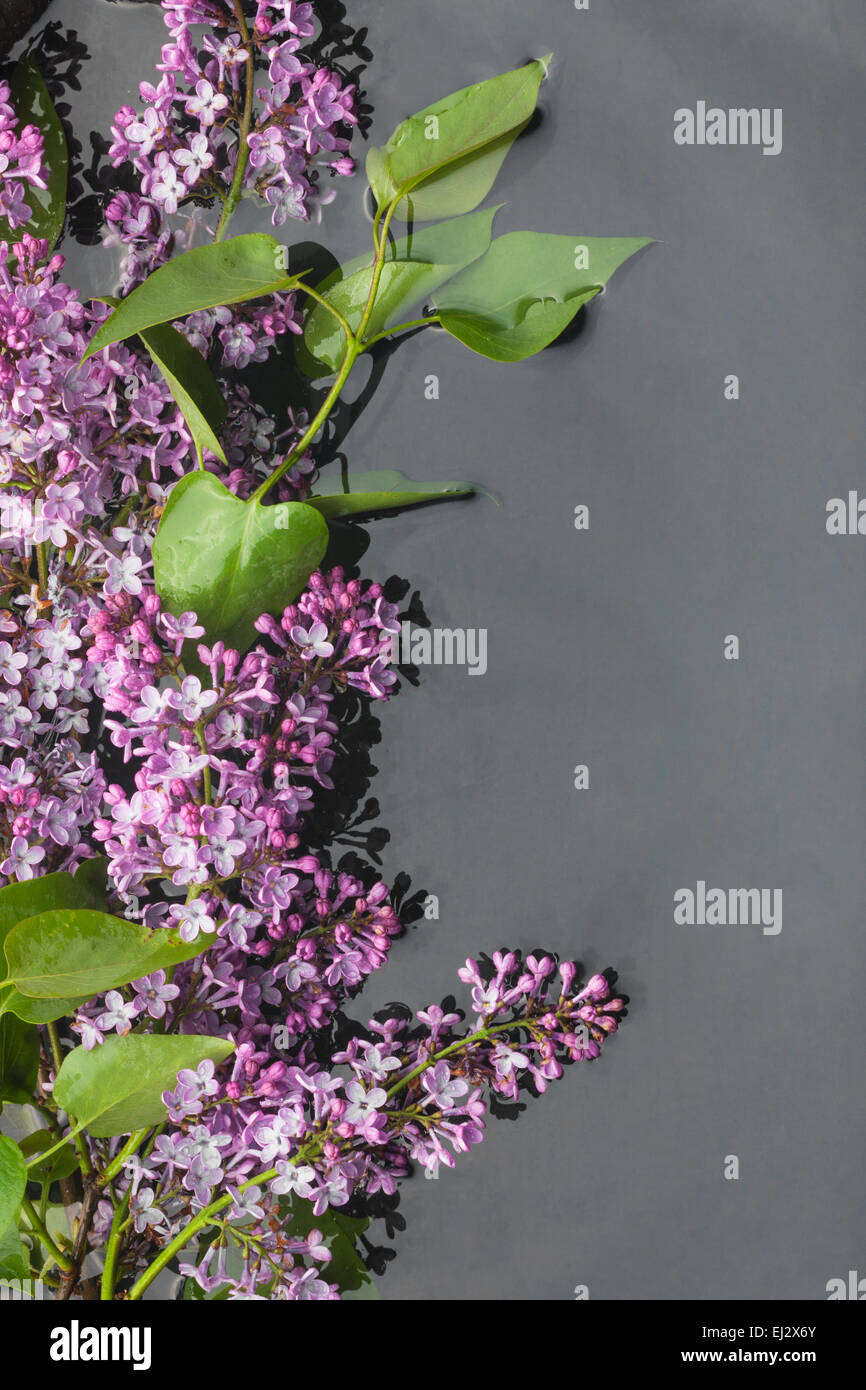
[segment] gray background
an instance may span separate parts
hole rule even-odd
[[[375,524],[362,572],[410,578],[435,625],[488,628],[488,675],[436,667],[384,709],[374,788],[391,835],[384,866],[440,897],[441,917],[412,931],[364,993],[362,1015],[394,998],[420,1005],[461,989],[454,973],[465,956],[502,945],[546,945],[595,969],[613,965],[632,1001],[628,1022],[595,1066],[572,1069],[515,1123],[491,1122],[487,1141],[432,1186],[419,1177],[404,1185],[396,1259],[380,1286],[384,1299],[569,1299],[579,1283],[596,1299],[824,1299],[826,1280],[866,1266],[862,1190],[864,803],[863,538],[826,535],[825,502],[862,484],[862,10],[858,0],[715,2],[600,0],[578,13],[569,0],[499,3],[488,0],[357,0],[348,14],[375,53],[364,79],[380,142],[404,116],[451,90],[554,49],[557,60],[542,94],[543,124],[511,153],[493,195],[508,200],[495,229],[654,236],[661,241],[618,275],[575,339],[523,365],[498,367],[431,331],[402,347],[345,444],[352,467],[401,466],[415,477],[474,478],[503,499],[435,508]],[[72,120],[99,127],[151,72],[165,33],[157,10],[93,0],[55,0],[50,15],[74,26],[96,60],[84,65]],[[784,152],[772,159],[755,148],[680,148],[673,144],[673,110],[704,98],[711,104],[784,108]],[[784,929],[675,926],[672,894],[702,877],[712,886],[782,888]],[[314,235],[345,257],[367,245],[362,180],[345,184]],[[72,272],[84,288],[104,288],[73,249]],[[723,401],[723,377],[740,375],[741,401]],[[591,790],[572,790],[575,764],[590,765]],[[590,505],[590,532],[573,530],[575,504]],[[740,636],[740,662],[722,660],[727,633]],[[739,1155],[740,1181],[723,1180],[726,1154]],[[440,376],[441,400],[424,400],[426,374]]]

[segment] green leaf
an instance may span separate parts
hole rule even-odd
[[[182,333],[168,324],[160,324],[141,332],[138,336],[164,378],[191,434],[199,466],[203,467],[203,450],[207,449],[223,462],[227,462],[216,432],[225,421],[227,410],[226,401],[203,356],[193,347]],[[93,296],[115,309],[122,301],[112,296]]]
[[[17,1228],[13,1224],[0,1239],[0,1280],[14,1280],[23,1281],[29,1277],[29,1263]]]
[[[227,411],[226,401],[204,358],[180,332],[168,324],[161,324],[142,332],[139,336],[164,377],[191,433],[199,464],[203,466],[202,452],[206,449],[227,465],[226,457],[215,431],[225,422]]]
[[[375,304],[364,333],[367,340],[409,315],[413,307],[420,304],[451,277],[483,255],[490,245],[493,220],[499,208],[494,207],[438,224],[396,241],[389,249],[378,286]],[[374,269],[370,256],[351,261],[315,288],[346,320],[354,333],[358,329],[369,295]],[[339,322],[324,306],[314,303],[305,323],[302,341],[307,353],[335,372],[345,356],[345,335]],[[308,358],[299,356],[300,365],[313,377],[323,374]]]
[[[308,503],[328,519],[361,514],[365,515],[431,502],[472,495],[476,490],[473,484],[462,482],[415,482],[397,470],[380,470],[355,475],[352,479],[352,492],[308,498]]]
[[[19,1207],[25,1192],[27,1177],[25,1160],[18,1145],[8,1136],[0,1135],[0,1236],[4,1235],[17,1219]]]
[[[168,969],[201,953],[214,943],[204,933],[191,943],[183,941],[176,930],[158,927],[152,931],[140,923],[85,909],[61,909],[45,912],[19,923],[7,936],[5,946],[9,979],[21,995],[43,1000],[64,1000],[73,995],[88,998],[161,969]]]
[[[176,615],[195,610],[210,643],[219,640],[243,653],[256,638],[254,620],[264,612],[281,612],[298,594],[323,557],[328,543],[327,525],[317,510],[303,503],[288,503],[267,506],[238,499],[212,474],[197,471],[184,477],[172,490],[153,545],[155,581],[165,609]]]
[[[106,858],[97,858],[83,861],[74,876],[66,872],[53,873],[27,881],[9,884],[0,891],[0,981],[5,980],[7,966],[3,943],[10,930],[22,920],[41,912],[64,907],[103,907],[106,899]],[[0,1015],[13,1014],[25,1022],[44,1023],[70,1014],[90,996],[85,995],[55,1000],[49,1003],[26,998],[13,987],[0,991]]]
[[[29,55],[19,62],[10,80],[10,100],[19,122],[18,131],[27,125],[37,125],[44,139],[43,162],[47,169],[47,189],[41,190],[27,184],[25,188],[26,201],[33,213],[26,225],[12,232],[6,218],[0,218],[0,241],[17,242],[24,233],[48,240],[49,249],[53,249],[62,231],[65,215],[68,166],[68,154],[64,131],[35,60]]]
[[[28,1104],[32,1099],[37,1080],[40,1051],[39,1031],[33,1024],[24,1022],[9,1012],[0,1017],[0,1102],[9,1101],[16,1104]]]
[[[332,1259],[327,1265],[320,1267],[320,1277],[329,1283],[337,1284],[341,1292],[359,1290],[373,1282],[355,1242],[370,1224],[367,1218],[353,1218],[331,1208],[317,1216],[314,1212],[312,1203],[295,1195],[279,1204],[286,1215],[289,1235],[305,1239],[315,1228],[322,1233],[322,1243],[331,1251]]]
[[[396,213],[407,219],[425,220],[468,212],[486,196],[514,139],[529,121],[536,104],[539,88],[552,55],[523,67],[453,93],[401,122],[385,145],[371,150],[367,159],[367,175],[380,208],[390,203],[402,188],[412,194],[399,202]]]
[[[169,323],[200,310],[241,302],[298,287],[301,279],[284,275],[277,269],[285,249],[268,234],[252,233],[209,244],[183,253],[157,269],[125,299],[95,333],[81,361],[112,344],[160,324]]]
[[[33,1181],[42,1185],[49,1185],[71,1175],[79,1166],[78,1157],[70,1139],[69,1144],[52,1155],[42,1163],[36,1163],[28,1168],[28,1181]],[[26,1159],[31,1159],[36,1155],[54,1146],[57,1141],[55,1135],[47,1129],[39,1129],[20,1140],[20,1148]]]
[[[584,304],[594,297],[621,264],[649,243],[649,238],[582,238],[519,231],[496,239],[485,256],[454,278],[434,299],[443,328],[478,354],[503,362],[516,362],[536,353],[558,338]]]
[[[0,892],[0,948],[11,929],[19,922],[40,912],[62,907],[98,907],[105,903],[106,859],[96,859],[82,862],[74,876],[67,872],[54,873],[24,881],[7,884]],[[5,959],[0,951],[0,979],[5,978]]]
[[[110,1037],[100,1046],[88,1052],[81,1045],[66,1055],[55,1082],[54,1098],[59,1106],[73,1116],[78,1127],[99,1138],[123,1134],[164,1121],[167,1112],[161,1098],[163,1090],[174,1090],[178,1071],[184,1068],[195,1069],[206,1057],[219,1064],[234,1052],[234,1045],[222,1038],[190,1035],[129,1034],[123,1037]]]

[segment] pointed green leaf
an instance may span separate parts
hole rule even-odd
[[[227,462],[216,432],[225,421],[227,410],[226,401],[204,358],[180,332],[168,324],[159,324],[137,334],[163,376],[190,431],[199,466],[203,467],[203,450],[208,450],[223,462]],[[93,296],[115,309],[122,301],[113,296]]]
[[[225,420],[227,412],[226,401],[204,358],[180,332],[168,324],[161,324],[142,332],[139,336],[164,377],[191,433],[199,465],[203,464],[202,454],[205,449],[227,464],[224,452],[216,433]]]
[[[197,472],[182,478],[172,491],[153,546],[156,587],[165,607],[175,615],[195,610],[211,644],[218,639],[243,653],[256,638],[254,620],[264,612],[278,613],[296,597],[325,554],[328,540],[327,525],[318,511],[303,503],[268,505],[238,500],[218,479],[206,472]]]
[[[351,492],[308,498],[308,505],[313,506],[329,519],[350,515],[364,515],[458,497],[471,496],[476,490],[473,484],[460,482],[416,482],[397,470],[379,470],[353,475]]]
[[[212,944],[212,938],[202,934],[192,942],[184,942],[174,929],[158,928],[151,931],[142,924],[90,910],[61,909],[42,913],[17,924],[6,938],[5,949],[9,979],[21,995],[43,1000],[65,1000],[72,995],[88,998],[161,969],[168,969],[201,953]]]
[[[400,124],[383,147],[371,149],[367,162],[368,178],[380,208],[390,203],[402,188],[412,196],[401,199],[397,209],[399,216],[421,220],[469,212],[486,196],[514,139],[531,117],[550,56],[544,59],[460,90],[427,107]]]
[[[0,218],[0,240],[11,244],[20,240],[24,233],[47,240],[52,250],[60,235],[65,218],[68,166],[68,153],[64,131],[35,60],[29,55],[19,62],[10,80],[10,102],[19,121],[18,131],[28,124],[38,127],[44,139],[43,162],[48,171],[45,191],[25,183],[26,202],[33,213],[27,224],[13,231],[5,218]]]
[[[251,233],[186,251],[156,270],[124,300],[95,333],[82,360],[112,344],[160,324],[169,323],[200,310],[247,301],[276,292],[294,289],[300,284],[299,278],[286,276],[279,268],[285,249],[268,234]]]
[[[583,305],[597,294],[618,267],[652,239],[642,238],[582,238],[518,231],[496,239],[487,254],[453,279],[433,297],[443,328],[474,351],[497,361],[516,362],[536,353],[558,338]]]
[[[388,251],[371,316],[364,333],[367,341],[410,314],[412,310],[455,274],[482,256],[490,245],[493,220],[499,208],[494,207],[430,227],[396,241]],[[354,333],[357,329],[368,300],[373,274],[373,263],[370,256],[351,261],[315,288],[346,319]],[[324,306],[314,303],[307,317],[302,340],[306,352],[333,371],[337,370],[345,353],[345,335],[338,321]],[[304,356],[298,360],[311,377],[324,374]]]
[[[16,1222],[20,1205],[25,1192],[27,1176],[25,1160],[17,1144],[9,1137],[0,1134],[0,1238]]]
[[[37,1080],[40,1051],[38,1029],[32,1024],[23,1022],[12,1014],[8,1013],[0,1017],[0,1102],[8,1101],[17,1104],[28,1104],[32,1099]]]
[[[110,1137],[162,1122],[167,1116],[161,1097],[164,1090],[174,1090],[178,1071],[185,1068],[195,1069],[206,1057],[219,1064],[234,1052],[233,1044],[221,1038],[192,1035],[129,1034],[123,1037],[110,1037],[100,1046],[90,1051],[78,1046],[65,1057],[55,1082],[54,1097],[58,1104],[94,1137]]]

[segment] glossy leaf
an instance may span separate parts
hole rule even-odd
[[[256,638],[254,620],[264,612],[278,613],[298,595],[324,555],[328,539],[327,526],[319,512],[304,503],[288,503],[267,506],[237,499],[217,478],[206,472],[196,472],[183,478],[172,491],[153,546],[156,587],[166,609],[176,615],[193,609],[205,628],[209,643],[218,639],[243,653]]]
[[[43,1162],[34,1163],[28,1167],[28,1180],[47,1185],[61,1180],[79,1169],[79,1160],[76,1152],[71,1142],[53,1154]],[[57,1141],[55,1135],[47,1129],[40,1129],[28,1135],[20,1141],[20,1148],[26,1159],[32,1159],[38,1154],[54,1146]]]
[[[456,273],[482,256],[490,245],[493,220],[499,208],[490,208],[436,225],[400,239],[390,246],[379,283],[374,307],[365,330],[367,341],[398,321],[407,319],[413,310]],[[373,274],[372,258],[362,257],[344,266],[316,288],[356,332],[368,300]],[[332,371],[337,370],[345,354],[345,335],[338,320],[322,306],[315,303],[306,320],[302,340],[305,351]],[[298,359],[311,376],[323,374],[306,359]]]
[[[29,1277],[29,1263],[17,1228],[13,1224],[0,1239],[0,1280],[8,1281],[12,1280],[23,1281]]]
[[[204,358],[181,332],[166,323],[141,331],[138,336],[165,380],[191,434],[199,466],[203,466],[203,450],[207,450],[226,464],[226,458],[216,432],[225,421],[227,410],[226,401]],[[123,301],[111,296],[95,296],[115,309]]]
[[[64,131],[35,60],[29,55],[19,62],[10,79],[10,102],[19,121],[18,131],[29,124],[38,127],[43,137],[43,165],[47,168],[46,190],[39,189],[30,184],[24,184],[26,202],[32,214],[27,223],[13,231],[5,218],[0,218],[0,241],[18,242],[24,233],[47,240],[51,250],[60,236],[65,217],[68,169],[68,152]]]
[[[0,889],[0,948],[10,930],[20,921],[41,912],[63,907],[98,907],[105,903],[106,859],[95,859],[83,862],[74,876],[67,872],[52,873],[25,881],[11,883]],[[5,958],[0,950],[0,979],[5,978]]]
[[[110,1137],[162,1122],[167,1116],[161,1097],[163,1091],[175,1089],[177,1073],[184,1068],[194,1069],[207,1057],[219,1064],[233,1052],[233,1044],[221,1038],[192,1035],[129,1034],[124,1037],[110,1037],[99,1047],[89,1051],[80,1046],[66,1055],[55,1082],[54,1097],[58,1104],[94,1137]]]
[[[95,333],[82,360],[112,344],[160,324],[169,323],[200,310],[247,301],[276,292],[294,289],[300,284],[298,277],[287,276],[277,268],[284,250],[269,234],[252,233],[196,248],[181,254],[157,269],[121,303]]]
[[[17,1219],[19,1207],[25,1192],[27,1176],[25,1160],[18,1145],[8,1136],[0,1135],[0,1236],[4,1235]]]
[[[203,463],[202,454],[205,449],[227,464],[224,452],[216,433],[225,420],[227,412],[226,401],[204,358],[180,332],[167,323],[142,332],[139,336],[165,379],[191,433],[199,464]]]
[[[497,239],[483,258],[459,274],[435,296],[434,303],[444,329],[475,352],[499,361],[512,362],[529,357],[550,344],[563,332],[582,306],[596,295],[619,266],[651,240],[644,238],[601,239],[550,235],[532,232],[515,232]],[[583,266],[585,246],[587,266]]]
[[[40,1051],[39,1031],[33,1024],[24,1022],[11,1013],[6,1013],[0,1019],[0,1102],[8,1101],[17,1104],[28,1104],[32,1099],[37,1080]]]
[[[309,498],[307,503],[329,519],[352,515],[364,515],[453,498],[471,496],[476,490],[473,484],[458,482],[416,482],[397,470],[382,470],[353,475],[351,492]]]
[[[181,940],[175,929],[157,928],[152,931],[140,923],[85,909],[61,909],[45,912],[19,923],[7,936],[5,947],[9,979],[21,995],[43,1000],[65,1000],[72,995],[88,998],[161,969],[168,969],[201,953],[212,944],[212,937],[202,934],[192,943]]]
[[[99,858],[83,861],[74,876],[66,872],[53,873],[29,880],[6,885],[0,892],[0,980],[5,979],[7,966],[3,944],[8,933],[19,921],[42,912],[60,908],[104,907],[106,894],[106,859]],[[14,988],[0,989],[0,1016],[13,1014],[22,1020],[34,1023],[44,1023],[70,1014],[90,996],[82,995],[45,1002],[23,996]]]
[[[536,105],[539,87],[549,65],[550,55],[544,59],[460,90],[423,109],[399,125],[384,146],[371,149],[367,159],[367,174],[379,207],[385,207],[403,187],[411,196],[402,198],[396,210],[399,216],[423,221],[440,216],[453,216],[470,211],[486,196],[514,139],[528,122]]]

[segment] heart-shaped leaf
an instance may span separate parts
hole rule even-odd
[[[476,490],[473,484],[460,482],[416,482],[397,470],[380,470],[353,475],[351,492],[309,498],[308,503],[328,519],[351,515],[364,515],[453,498],[471,496]]]
[[[234,1045],[223,1038],[189,1035],[129,1034],[124,1037],[111,1037],[90,1052],[79,1046],[67,1054],[57,1076],[53,1093],[58,1105],[74,1118],[78,1128],[85,1128],[94,1137],[110,1137],[162,1122],[167,1116],[161,1097],[164,1090],[174,1090],[178,1071],[185,1068],[195,1069],[206,1057],[219,1064],[234,1052]]]
[[[20,1205],[26,1189],[27,1174],[25,1160],[18,1145],[8,1136],[0,1135],[0,1238],[16,1222]]]
[[[423,109],[399,125],[385,145],[371,150],[367,159],[367,175],[380,208],[391,202],[402,188],[411,195],[400,199],[396,214],[420,221],[468,212],[486,196],[514,139],[531,117],[550,56],[523,67],[453,93]]]
[[[163,376],[191,434],[199,466],[203,467],[203,450],[207,450],[223,462],[227,462],[216,432],[225,421],[227,410],[226,401],[204,358],[180,332],[169,324],[159,324],[137,335]],[[114,309],[123,301],[112,296],[94,296]]]
[[[264,612],[278,613],[297,596],[325,554],[328,540],[327,525],[317,510],[301,502],[272,505],[241,501],[210,473],[198,472],[183,477],[172,491],[152,548],[156,586],[166,608],[175,615],[195,610],[211,644],[218,639],[243,653],[257,637],[253,621]]]
[[[65,216],[68,166],[68,152],[64,131],[35,60],[29,54],[19,62],[10,81],[10,101],[18,121],[18,133],[26,125],[37,126],[43,137],[43,163],[47,170],[46,189],[42,190],[28,184],[25,190],[27,204],[33,213],[26,225],[12,232],[6,218],[0,218],[0,240],[11,244],[19,240],[24,233],[47,240],[51,250],[60,236]]]
[[[482,256],[490,245],[493,219],[500,207],[494,207],[441,223],[396,241],[389,248],[377,290],[376,301],[364,332],[367,341],[402,319],[456,273]],[[303,337],[298,341],[298,361],[312,378],[324,374],[312,357],[332,371],[337,370],[345,353],[345,336],[339,322],[325,307],[314,302],[305,322]],[[358,327],[369,296],[373,272],[373,262],[369,256],[350,261],[315,288],[344,317],[354,333]]]
[[[71,1175],[79,1166],[79,1160],[75,1150],[70,1143],[54,1153],[43,1162],[33,1164],[27,1169],[28,1181],[34,1181],[43,1185],[49,1185]],[[20,1141],[20,1148],[26,1159],[30,1159],[46,1150],[55,1146],[56,1140],[54,1134],[46,1129],[40,1129],[28,1135]]]
[[[268,234],[252,233],[196,248],[181,254],[156,270],[123,300],[94,335],[82,360],[112,344],[160,324],[169,323],[200,310],[246,301],[276,292],[294,289],[301,283],[298,277],[287,276],[279,269],[285,249]]]
[[[518,231],[495,240],[486,255],[448,282],[433,299],[443,328],[474,351],[497,361],[516,362],[539,352],[561,334],[584,304],[594,297],[621,264],[648,243],[650,238],[579,238]]]
[[[45,912],[16,924],[4,942],[9,980],[21,995],[43,1000],[65,1001],[70,995],[88,998],[161,969],[168,969],[203,952],[213,941],[202,933],[194,942],[184,942],[176,931],[162,927],[150,931],[144,925],[90,910],[61,909]]]
[[[0,1017],[0,1102],[7,1101],[17,1104],[26,1104],[31,1101],[36,1085],[39,1064],[40,1046],[38,1031],[33,1024],[23,1022],[10,1012]]]

